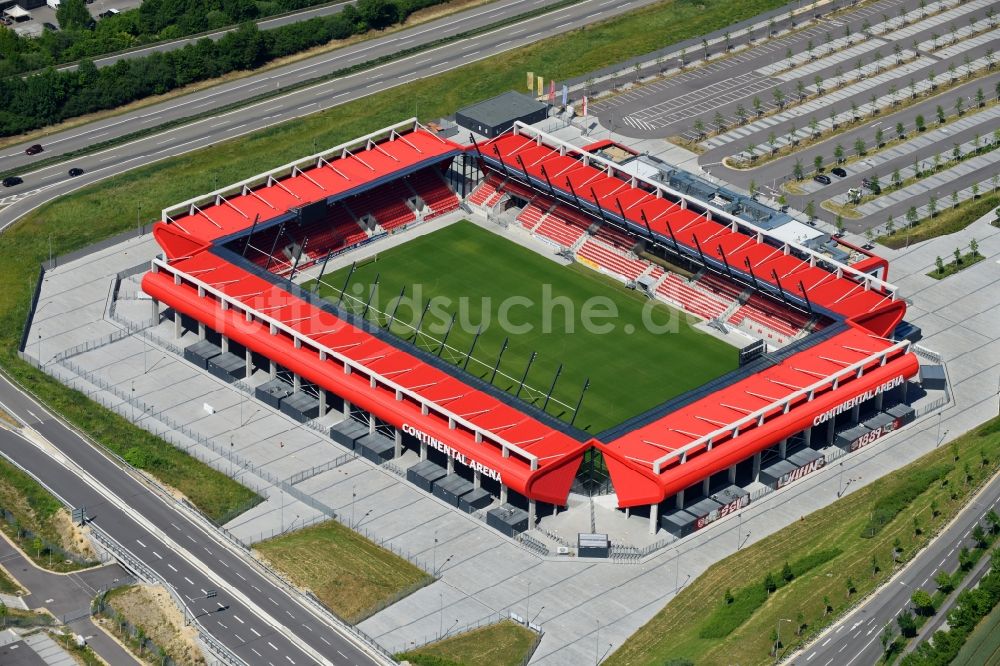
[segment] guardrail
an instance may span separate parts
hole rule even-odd
[[[119,561],[121,565],[147,584],[160,585],[166,589],[182,611],[186,620],[197,629],[199,638],[208,649],[220,662],[234,666],[251,666],[227,646],[210,634],[199,621],[195,612],[187,606],[182,596],[169,582],[95,524],[90,524],[90,535]]]

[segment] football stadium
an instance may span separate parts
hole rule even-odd
[[[411,483],[469,513],[482,511],[487,523],[511,537],[566,509],[571,493],[607,495],[631,519],[648,520],[648,531],[682,537],[825,465],[831,454],[865,447],[913,418],[911,387],[921,368],[908,340],[895,336],[907,307],[889,281],[889,263],[858,248],[851,263],[778,235],[716,202],[688,194],[633,167],[634,150],[608,140],[579,147],[522,122],[492,138],[459,143],[412,119],[164,210],[152,233],[162,251],[141,281],[156,320],[172,320],[176,339],[197,332],[183,356],[228,382],[249,382],[258,399],[305,423],[342,413],[329,430],[330,439],[377,464],[395,465]]]

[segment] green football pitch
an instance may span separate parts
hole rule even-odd
[[[738,350],[692,327],[695,318],[655,302],[585,267],[563,266],[465,220],[358,261],[342,303],[351,310],[366,317],[402,337],[481,378],[540,407],[555,381],[546,412],[569,422],[586,380],[591,380],[574,425],[596,434],[660,403],[700,385],[736,367]],[[325,276],[318,292],[328,300],[337,301],[350,271],[349,267]],[[474,340],[476,344],[466,367],[467,356]]]

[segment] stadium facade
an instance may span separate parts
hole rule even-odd
[[[340,410],[356,430],[348,437],[342,427],[330,434],[337,442],[359,444],[376,461],[396,459],[409,449],[463,480],[482,497],[526,506],[530,526],[542,502],[548,508],[564,506],[585,457],[600,451],[620,508],[648,512],[651,531],[661,526],[680,534],[748,503],[739,482],[763,478],[764,451],[775,451],[782,464],[769,470],[776,488],[823,466],[822,456],[790,456],[836,443],[853,449],[869,444],[913,415],[904,408],[908,383],[920,370],[909,341],[891,339],[907,308],[888,278],[888,262],[873,256],[849,266],[809,248],[775,238],[752,223],[647,178],[632,174],[590,148],[578,148],[523,123],[487,142],[465,146],[440,137],[411,120],[168,209],[152,232],[163,251],[142,280],[157,317],[173,317],[178,338],[187,326],[214,350],[213,369],[231,382],[265,369],[273,382],[289,377],[283,401],[305,419]],[[579,261],[636,279],[638,263],[613,247],[636,247],[697,268],[717,289],[739,295],[735,303],[752,315],[798,322],[779,350],[759,356],[730,373],[595,436],[558,419],[293,283],[294,273],[371,242],[457,208],[466,189],[448,178],[454,161],[480,182],[466,202],[487,207],[503,196],[525,209],[525,229],[540,229],[551,218],[573,231]],[[861,429],[851,441],[843,438],[862,421],[876,416],[882,426]],[[691,507],[720,489],[706,515]],[[664,269],[640,267],[667,286]]]

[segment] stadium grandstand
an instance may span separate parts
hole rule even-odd
[[[341,409],[347,423],[334,426],[330,436],[378,462],[399,459],[409,449],[421,460],[406,476],[429,491],[432,484],[419,468],[429,461],[467,482],[466,496],[486,498],[468,505],[477,508],[498,502],[526,508],[529,527],[541,511],[565,506],[574,482],[599,454],[620,507],[648,516],[651,533],[662,527],[680,535],[706,524],[698,505],[714,517],[747,504],[749,496],[741,487],[771,475],[778,486],[822,458],[819,448],[836,445],[858,448],[842,435],[873,416],[893,414],[892,428],[913,417],[905,408],[908,381],[920,372],[909,342],[892,340],[907,307],[888,281],[888,263],[874,255],[852,266],[795,243],[777,240],[754,224],[655,181],[626,171],[596,151],[575,147],[522,122],[490,141],[466,146],[444,139],[411,120],[165,210],[153,233],[163,252],[142,280],[157,316],[172,317],[178,339],[186,327],[230,359],[230,381],[264,370],[270,382],[287,379],[290,396],[308,393],[317,403],[299,411],[311,419]],[[735,326],[769,343],[737,369],[594,436],[510,394],[295,283],[295,274],[336,257],[454,210],[462,205],[492,216],[501,208],[514,214],[516,233],[530,233],[566,256],[719,325]]]

